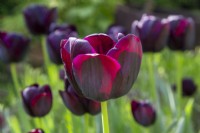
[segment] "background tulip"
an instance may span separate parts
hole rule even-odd
[[[52,95],[50,87],[51,86],[45,85],[39,88],[38,84],[34,84],[24,89],[21,93],[22,98],[24,107],[26,111],[30,116],[35,117],[40,117],[44,116],[49,113],[50,110],[52,106]]]
[[[77,115],[82,115],[86,113],[88,113],[92,115],[98,114],[101,110],[101,108],[100,103],[83,97],[78,96],[71,85],[70,84],[67,79],[66,77],[65,82],[65,91],[59,91],[60,94],[64,103],[69,110],[73,113]]]
[[[119,25],[114,25],[114,24],[110,26],[109,26],[106,32],[113,40],[117,42],[118,38],[118,33],[121,33],[125,35],[127,34],[127,32],[124,27]]]
[[[56,25],[52,26],[51,27],[52,32],[48,35],[47,40],[47,45],[48,53],[52,62],[56,64],[62,64],[62,62],[60,52],[60,43],[62,39],[68,39],[70,37],[77,37],[77,35],[76,28],[74,26],[70,25],[64,25],[64,24],[60,26],[57,25],[56,27]]]
[[[5,125],[5,121],[4,117],[2,113],[0,113],[0,129],[4,129],[3,128]]]
[[[186,18],[180,15],[170,15],[168,18],[168,20],[170,24],[170,32],[169,41],[168,45],[170,49],[175,50],[189,50],[194,49],[195,35],[195,26],[194,22],[192,18]]]
[[[156,118],[156,114],[155,110],[151,104],[147,102],[143,102],[143,101],[141,102],[133,100],[131,103],[131,107],[133,116],[136,122],[141,125],[144,126],[149,126],[155,123]]]
[[[160,51],[166,46],[169,33],[169,24],[167,20],[165,19],[161,19],[151,15],[148,15],[144,14],[141,19],[142,20],[138,21],[137,20],[132,23],[131,32],[139,36],[141,40],[144,53],[145,52],[158,52]]]
[[[2,60],[4,62],[18,62],[22,60],[28,48],[28,45],[30,41],[29,39],[25,37],[20,34],[12,33],[0,32],[0,60]]]
[[[47,34],[49,33],[49,29],[51,24],[56,21],[57,16],[57,12],[56,8],[53,8],[49,9],[45,6],[41,5],[34,5],[34,4],[25,8],[23,12],[24,17],[26,24],[28,28],[31,33],[36,35],[43,34]]]
[[[43,133],[45,132],[41,129],[33,129],[28,133]]]
[[[140,39],[132,34],[122,37],[116,44],[107,34],[94,34],[87,36],[83,39],[70,38],[67,40],[63,40],[61,44],[61,55],[69,81],[78,94],[97,101],[104,101],[113,98],[117,98],[126,94],[131,88],[138,75],[140,67],[142,55],[142,49]]]
[[[182,95],[185,96],[191,96],[196,92],[197,88],[196,84],[194,82],[191,78],[186,78],[182,79]],[[174,85],[172,86],[173,90],[176,90],[176,85]]]

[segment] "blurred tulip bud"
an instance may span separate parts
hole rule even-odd
[[[181,51],[194,49],[195,45],[194,46],[195,40],[195,26],[194,22],[192,18],[186,18],[180,15],[171,15],[167,17],[170,24],[170,30],[169,41],[168,45],[170,49],[175,50],[181,50]]]
[[[30,40],[29,39],[25,37],[20,34],[12,33],[0,32],[0,60],[1,60],[6,63],[17,62],[21,61],[25,55],[26,52],[28,48]]]
[[[115,41],[117,42],[118,38],[118,33],[121,33],[125,35],[127,34],[127,32],[123,26],[112,24],[114,25],[109,26],[106,33]]]
[[[43,133],[45,132],[41,129],[33,129],[29,132],[27,133]]]
[[[156,119],[156,112],[152,105],[150,103],[142,101],[142,102],[137,101],[133,100],[131,103],[131,107],[133,116],[136,122],[141,125],[146,127],[151,125],[155,123]]]
[[[194,82],[191,78],[186,78],[182,79],[182,95],[185,96],[191,96],[196,92],[197,88],[196,84]],[[176,91],[177,88],[175,84],[172,86],[172,89]]]
[[[142,48],[140,40],[138,37],[132,34],[127,35],[121,38],[115,43],[108,35],[104,34],[93,34],[85,37],[84,39],[70,38],[67,40],[62,40],[61,45],[61,55],[65,68],[68,79],[70,83],[79,95],[97,101],[104,101],[109,99],[116,98],[120,97],[128,93],[136,79],[139,72],[142,56]]]
[[[62,80],[66,79],[65,78],[65,70],[64,69],[60,69],[59,74],[59,78]]]
[[[77,37],[76,27],[75,29],[75,27],[71,25],[66,25],[68,24],[64,25],[64,24],[59,26],[54,24],[55,25],[51,26],[51,30],[54,31],[50,33],[47,38],[47,45],[48,53],[52,62],[56,64],[62,64],[62,62],[60,52],[60,43],[62,39],[68,39],[70,37]]]
[[[26,24],[29,30],[32,34],[38,35],[43,34],[47,34],[49,33],[49,29],[51,24],[56,21],[57,17],[57,12],[56,8],[54,8],[48,9],[46,6],[42,5],[38,5],[32,4],[24,9],[23,13]]]
[[[65,80],[65,91],[59,91],[60,94],[64,103],[69,110],[73,113],[77,115],[82,115],[86,113],[88,113],[92,115],[96,115],[96,114],[100,113],[101,109],[101,107],[100,103],[83,97],[77,95],[73,88],[68,81],[66,77]]]
[[[167,44],[167,41],[169,33],[169,24],[167,20],[168,19],[161,19],[151,15],[148,15],[144,14],[141,19],[140,21],[135,21],[132,23],[131,32],[139,36],[141,40],[144,53],[145,52],[158,52],[162,50]]]
[[[42,117],[49,113],[52,106],[52,95],[50,87],[51,86],[45,85],[39,88],[38,84],[34,84],[24,89],[21,93],[22,98],[24,107],[26,111],[30,116],[35,117]]]

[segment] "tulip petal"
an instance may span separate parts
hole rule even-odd
[[[142,47],[140,41],[140,39],[132,34],[130,34],[126,36],[119,40],[115,47],[108,52],[108,56],[110,56],[116,59],[121,65],[121,72],[123,77],[122,86],[120,87],[113,88],[113,98],[121,96],[127,93],[131,88],[133,84],[136,79],[139,72],[141,62],[142,54]],[[120,78],[121,80],[121,76],[119,72],[116,79],[119,79],[115,81],[119,81]],[[118,87],[118,83],[116,82],[113,83],[117,85],[113,85]],[[117,90],[118,89],[120,90]],[[116,92],[118,93],[115,93]]]
[[[103,101],[109,99],[111,94],[113,82],[117,74],[120,69],[120,64],[115,60],[110,57],[104,55],[94,54],[86,54],[84,55],[78,55],[73,61],[73,69],[75,78],[81,90],[85,97],[87,97],[87,98],[99,101]]]
[[[114,42],[108,35],[104,34],[91,34],[93,35],[86,36],[84,39],[88,41],[93,48],[94,48],[97,53],[101,54],[105,54],[114,46]]]

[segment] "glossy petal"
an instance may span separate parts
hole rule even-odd
[[[118,38],[118,33],[127,34],[127,33],[124,27],[123,26],[112,24],[114,25],[109,26],[106,33],[116,42],[117,42]]]
[[[45,132],[41,129],[33,129],[28,133],[43,133]]]
[[[73,59],[73,69],[75,78],[81,90],[85,97],[99,101],[104,101],[110,98],[110,97],[112,90],[113,81],[114,81],[116,76],[120,69],[120,64],[110,57],[104,55],[94,54],[86,54],[84,55],[80,55]]]
[[[142,125],[143,126],[149,126],[155,123],[156,117],[156,113],[154,109],[151,104],[150,104],[146,102],[138,102],[134,100],[131,103],[132,115],[133,113],[134,118],[138,124]]]
[[[130,34],[120,39],[116,46],[108,52],[108,56],[110,56],[114,58],[120,63],[121,67],[121,75],[119,72],[113,86],[115,86],[115,88],[113,88],[112,97],[115,98],[123,95],[127,93],[131,88],[133,84],[136,79],[139,72],[141,62],[142,54],[142,49],[140,41],[140,39],[132,34]],[[122,85],[119,84],[120,80],[122,83]]]
[[[108,51],[114,46],[114,42],[108,35],[104,34],[91,34],[93,35],[86,36],[84,39],[88,41],[93,48],[94,48],[97,53],[102,54],[107,54]]]
[[[80,95],[82,95],[81,91],[79,89],[79,87],[78,87],[73,75],[72,66],[72,59],[76,57],[77,55],[81,54],[94,53],[94,50],[89,44],[86,40],[79,39],[73,38],[69,38],[67,42],[64,44],[65,43],[61,43],[61,57],[63,61],[65,67],[66,73],[68,77],[69,81]]]

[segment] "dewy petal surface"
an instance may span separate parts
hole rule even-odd
[[[114,46],[114,42],[108,35],[104,34],[91,34],[93,35],[86,36],[84,39],[88,41],[93,48],[94,48],[97,53],[101,54],[105,54]]]
[[[84,55],[78,55],[73,61],[73,69],[75,78],[81,90],[85,97],[87,97],[87,98],[99,101],[103,101],[109,99],[111,94],[113,82],[117,74],[120,69],[120,64],[115,60],[110,57],[104,55],[94,54],[86,54]]]
[[[130,34],[120,39],[116,46],[108,52],[108,56],[110,56],[114,58],[119,62],[121,66],[122,80],[122,84],[119,88],[119,84],[118,83],[121,75],[119,73],[117,77],[118,79],[114,84],[115,88],[113,88],[113,92],[112,97],[115,98],[119,97],[127,93],[131,88],[133,84],[136,79],[139,72],[141,62],[142,54],[142,48],[140,40],[138,37],[133,35],[134,34]]]

